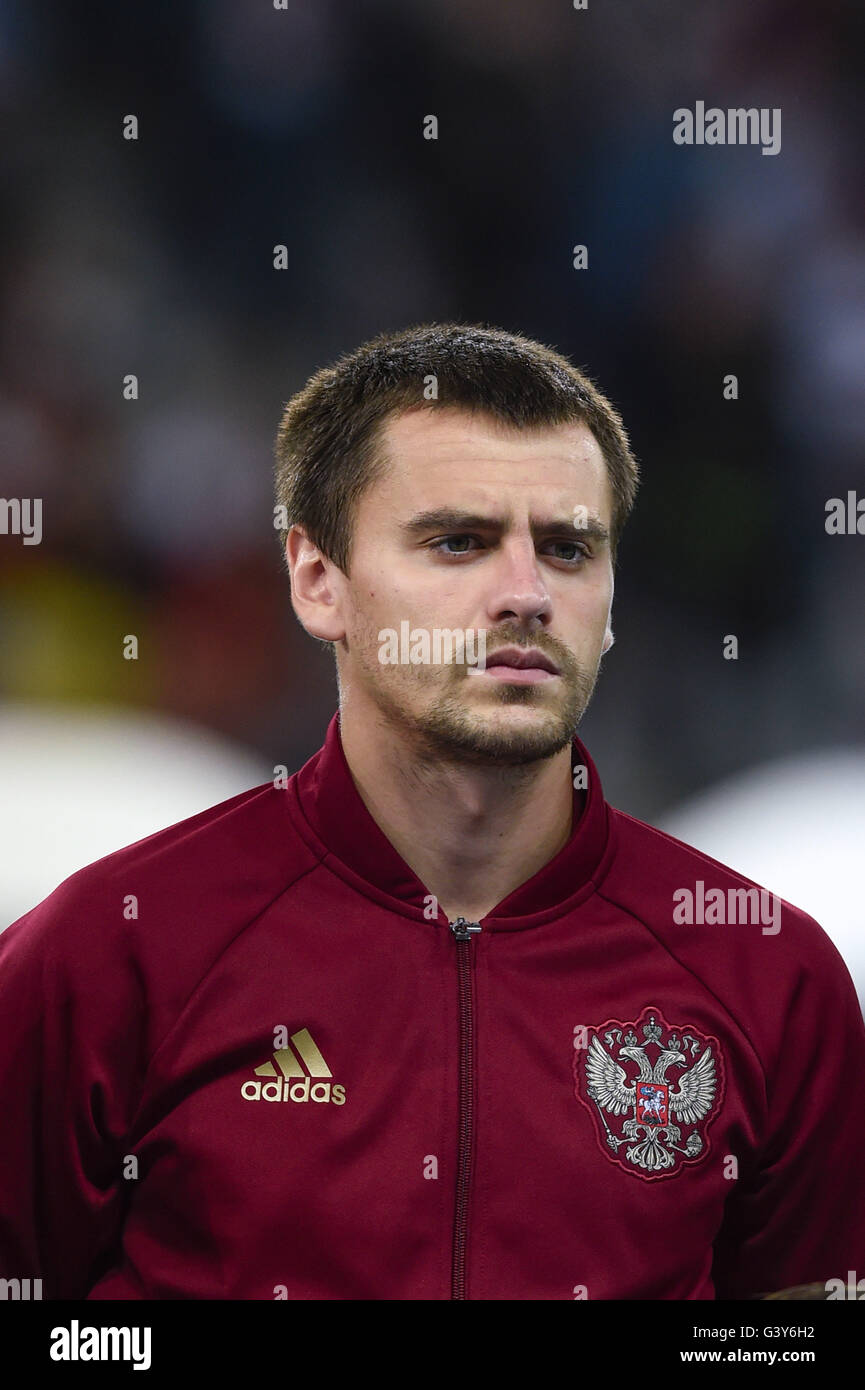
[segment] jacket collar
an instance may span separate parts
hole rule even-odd
[[[383,832],[366,807],[352,777],[341,743],[338,710],[329,723],[324,743],[289,782],[295,806],[327,854],[332,855],[380,895],[399,900],[393,907],[421,917],[429,892]],[[591,893],[611,854],[611,818],[597,771],[582,741],[574,737],[572,766],[583,764],[587,769],[588,790],[574,790],[573,828],[568,842],[546,865],[507,896],[482,921],[498,930],[533,924],[557,915]]]

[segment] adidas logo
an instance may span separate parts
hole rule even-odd
[[[255,1077],[275,1078],[265,1082],[248,1080],[241,1085],[241,1093],[244,1099],[251,1101],[263,1100],[272,1102],[287,1101],[345,1104],[345,1086],[314,1078],[331,1077],[332,1073],[308,1030],[304,1028],[290,1036],[290,1046],[277,1050],[273,1055],[274,1061],[268,1061],[255,1068]]]

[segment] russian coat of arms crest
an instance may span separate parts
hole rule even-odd
[[[668,1025],[659,1008],[647,1006],[633,1022],[611,1020],[597,1027],[584,1029],[585,1039],[574,1039],[575,1095],[592,1113],[599,1143],[611,1160],[635,1175],[649,1179],[672,1175],[706,1158],[710,1149],[706,1130],[719,1109],[724,1087],[723,1063],[718,1040],[690,1026]]]

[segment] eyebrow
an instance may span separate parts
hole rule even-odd
[[[406,537],[415,537],[429,532],[460,533],[475,530],[496,530],[505,532],[510,528],[502,518],[446,508],[424,511],[399,524],[399,531]],[[599,521],[589,516],[586,526],[576,527],[573,517],[564,516],[539,519],[529,523],[534,538],[551,534],[571,533],[590,538],[600,543],[609,542],[609,530]]]

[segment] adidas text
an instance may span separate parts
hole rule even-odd
[[[344,1086],[326,1081],[313,1081],[308,1076],[292,1083],[286,1080],[275,1080],[264,1082],[248,1080],[241,1085],[241,1093],[244,1099],[252,1101],[263,1100],[273,1102],[281,1101],[331,1103],[338,1105],[344,1104],[346,1099]]]

